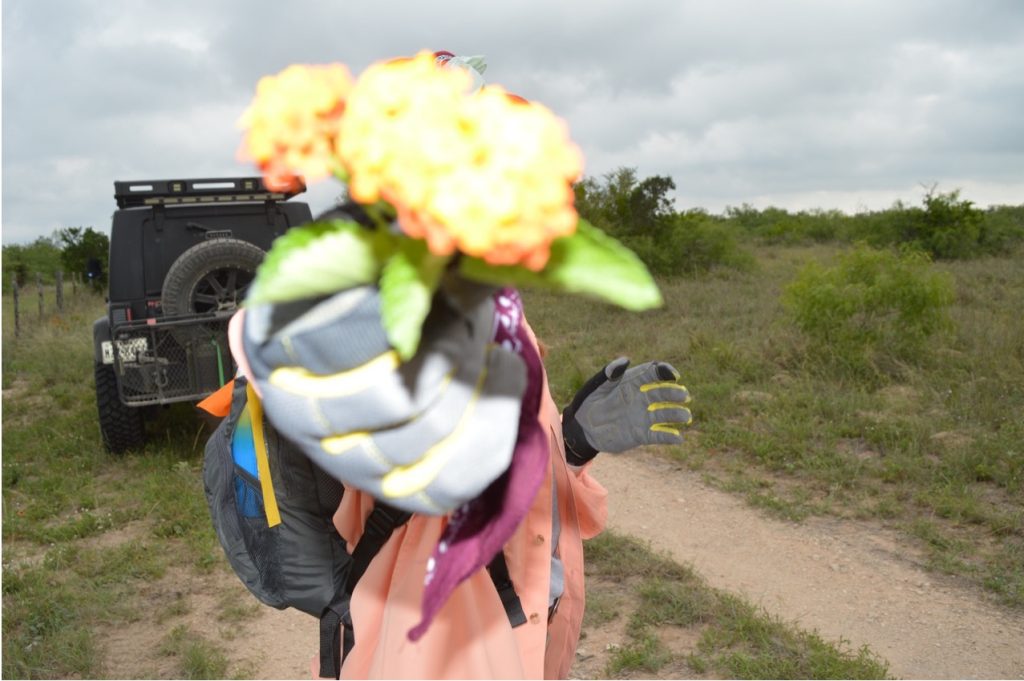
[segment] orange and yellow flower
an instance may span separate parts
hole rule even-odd
[[[247,131],[239,152],[240,160],[253,160],[263,173],[267,187],[277,190],[286,190],[297,185],[296,175],[303,175],[307,180],[314,181],[331,175],[339,165],[335,155],[335,145],[339,124],[353,80],[347,68],[341,64],[323,65],[292,65],[276,75],[262,78],[258,83],[256,96],[239,121],[239,126]]]
[[[574,233],[578,219],[571,185],[582,173],[582,158],[562,122],[545,107],[512,96],[498,86],[489,86],[469,97],[471,79],[463,70],[439,68],[430,52],[371,66],[354,84],[345,66],[294,66],[260,81],[256,97],[239,124],[248,131],[240,153],[255,160],[270,187],[285,188],[301,173],[311,182],[340,170],[348,177],[350,197],[364,205],[383,200],[395,207],[401,229],[411,237],[424,239],[433,254],[449,255],[459,251],[497,265],[522,265],[539,272],[549,260],[551,241]]]
[[[351,198],[364,204],[384,199],[397,209],[401,229],[411,237],[425,239],[433,253],[444,256],[457,250],[496,265],[519,264],[538,271],[547,263],[551,241],[574,232],[577,221],[571,185],[581,174],[582,159],[561,121],[542,105],[514,101],[501,87],[489,86],[471,97],[466,94],[471,81],[463,71],[438,68],[429,52],[410,59],[374,65],[360,77],[350,94],[337,139],[337,153],[349,173]]]

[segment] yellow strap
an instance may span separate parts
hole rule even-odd
[[[254,445],[256,453],[257,466],[262,492],[265,512],[269,528],[282,523],[272,483],[263,425],[263,417],[261,403],[251,384],[246,384],[247,402],[251,415]]]

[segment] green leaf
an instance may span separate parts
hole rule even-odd
[[[535,272],[521,266],[494,266],[476,258],[463,257],[460,261],[460,273],[470,279],[488,284],[544,288],[573,293],[587,294],[633,311],[637,311],[659,307],[663,302],[659,289],[642,261],[632,251],[585,220],[581,219],[573,235],[555,240],[552,244],[549,262],[541,272]]]
[[[336,220],[305,225],[293,228],[277,239],[258,270],[245,303],[278,303],[332,293],[359,285],[374,283],[384,262],[396,248],[396,237],[380,230],[370,230],[350,221]]]
[[[432,255],[423,241],[401,238],[399,242],[399,248],[384,266],[379,283],[381,298],[381,308],[382,322],[390,343],[396,350],[403,361],[410,359],[415,353],[420,341],[423,324],[429,312],[432,299],[450,257]]]

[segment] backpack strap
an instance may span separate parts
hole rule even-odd
[[[351,596],[356,585],[363,575],[373,559],[383,546],[390,538],[395,529],[405,524],[411,518],[411,513],[400,510],[382,502],[376,501],[373,509],[365,521],[363,533],[352,554],[352,564],[348,577],[346,587],[347,593]]]
[[[365,522],[363,534],[352,553],[352,562],[345,585],[324,611],[320,620],[320,678],[340,678],[341,663],[354,646],[354,633],[350,609],[350,600],[355,587],[373,559],[397,528],[405,524],[410,519],[411,514],[378,501]],[[512,628],[527,623],[527,618],[510,577],[503,550],[499,550],[487,567]]]
[[[499,550],[488,565],[487,569],[494,584],[512,628],[518,627],[528,621],[510,577],[503,549]]]
[[[320,620],[320,668],[318,677],[340,679],[341,662],[354,646],[354,631],[351,619],[350,604],[350,595],[343,588],[325,609]]]
[[[246,407],[250,412],[252,427],[252,435],[264,506],[268,527],[273,527],[282,523],[271,476],[268,452],[264,428],[262,404],[252,385],[247,382],[246,387]]]
[[[373,559],[397,528],[405,524],[412,515],[378,501],[365,522],[363,533],[352,554],[352,561],[345,584],[321,615],[320,624],[320,678],[340,678],[341,663],[354,646],[354,634],[350,608],[350,600],[355,587]]]

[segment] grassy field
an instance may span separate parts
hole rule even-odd
[[[869,371],[849,372],[831,357],[809,353],[806,340],[785,316],[780,300],[783,288],[807,261],[831,262],[840,248],[821,245],[810,247],[759,247],[756,267],[748,272],[721,270],[700,278],[661,282],[667,306],[638,316],[599,304],[581,305],[555,295],[527,293],[527,317],[550,350],[546,363],[561,405],[598,368],[621,353],[639,361],[657,358],[675,364],[693,396],[694,427],[686,444],[666,451],[720,487],[744,496],[750,503],[793,521],[814,514],[876,519],[905,531],[908,540],[927,546],[934,569],[967,577],[1012,607],[1024,607],[1024,301],[1024,256],[933,263],[954,280],[953,326],[910,361],[881,356]]]
[[[140,455],[115,458],[103,451],[98,430],[92,372],[91,321],[103,314],[103,299],[91,294],[70,299],[64,314],[26,317],[21,338],[14,340],[9,297],[4,298],[3,355],[3,678],[113,678],[118,670],[105,667],[103,643],[110,632],[153,617],[169,617],[182,607],[181,593],[149,594],[146,588],[176,567],[201,573],[220,567],[223,557],[210,525],[200,480],[203,428],[188,408],[166,411],[155,421],[150,445]],[[169,658],[181,661],[171,674],[179,678],[221,677],[224,666],[213,649],[169,627],[164,647]]]
[[[667,307],[639,315],[552,295],[527,293],[527,315],[548,347],[551,382],[561,403],[601,365],[618,354],[668,360],[681,370],[695,398],[693,431],[685,444],[666,453],[766,510],[793,519],[819,514],[877,519],[905,530],[907,540],[929,546],[935,569],[966,576],[1012,607],[1024,606],[1024,520],[1021,487],[1024,476],[1024,396],[1024,262],[1018,257],[938,264],[956,280],[955,327],[912,363],[880,364],[872,375],[846,375],[823,358],[810,359],[801,335],[781,315],[780,292],[803,261],[833,257],[835,247],[758,248],[756,268],[746,273],[714,272],[702,278],[663,282]],[[102,299],[79,295],[63,316],[34,314],[20,339],[12,336],[9,296],[3,303],[3,677],[102,677],[118,674],[106,665],[105,636],[149,617],[168,624],[158,653],[173,663],[163,677],[200,678],[245,675],[211,642],[179,626],[188,598],[146,588],[170,572],[181,570],[201,576],[226,567],[208,520],[200,479],[202,449],[208,432],[187,407],[165,410],[152,426],[146,450],[119,459],[103,452],[97,427],[92,378],[91,321],[102,314]],[[590,626],[625,622],[630,641],[604,671],[609,677],[694,673],[718,677],[878,678],[886,668],[867,651],[847,651],[776,620],[733,596],[713,591],[692,573],[624,537],[610,535],[589,544]],[[682,659],[650,632],[668,627],[695,628],[700,645]],[[627,552],[649,568],[621,576],[616,560]],[[625,592],[633,602],[680,604],[637,613],[622,605]],[[221,618],[244,620],[251,612],[224,604]]]

